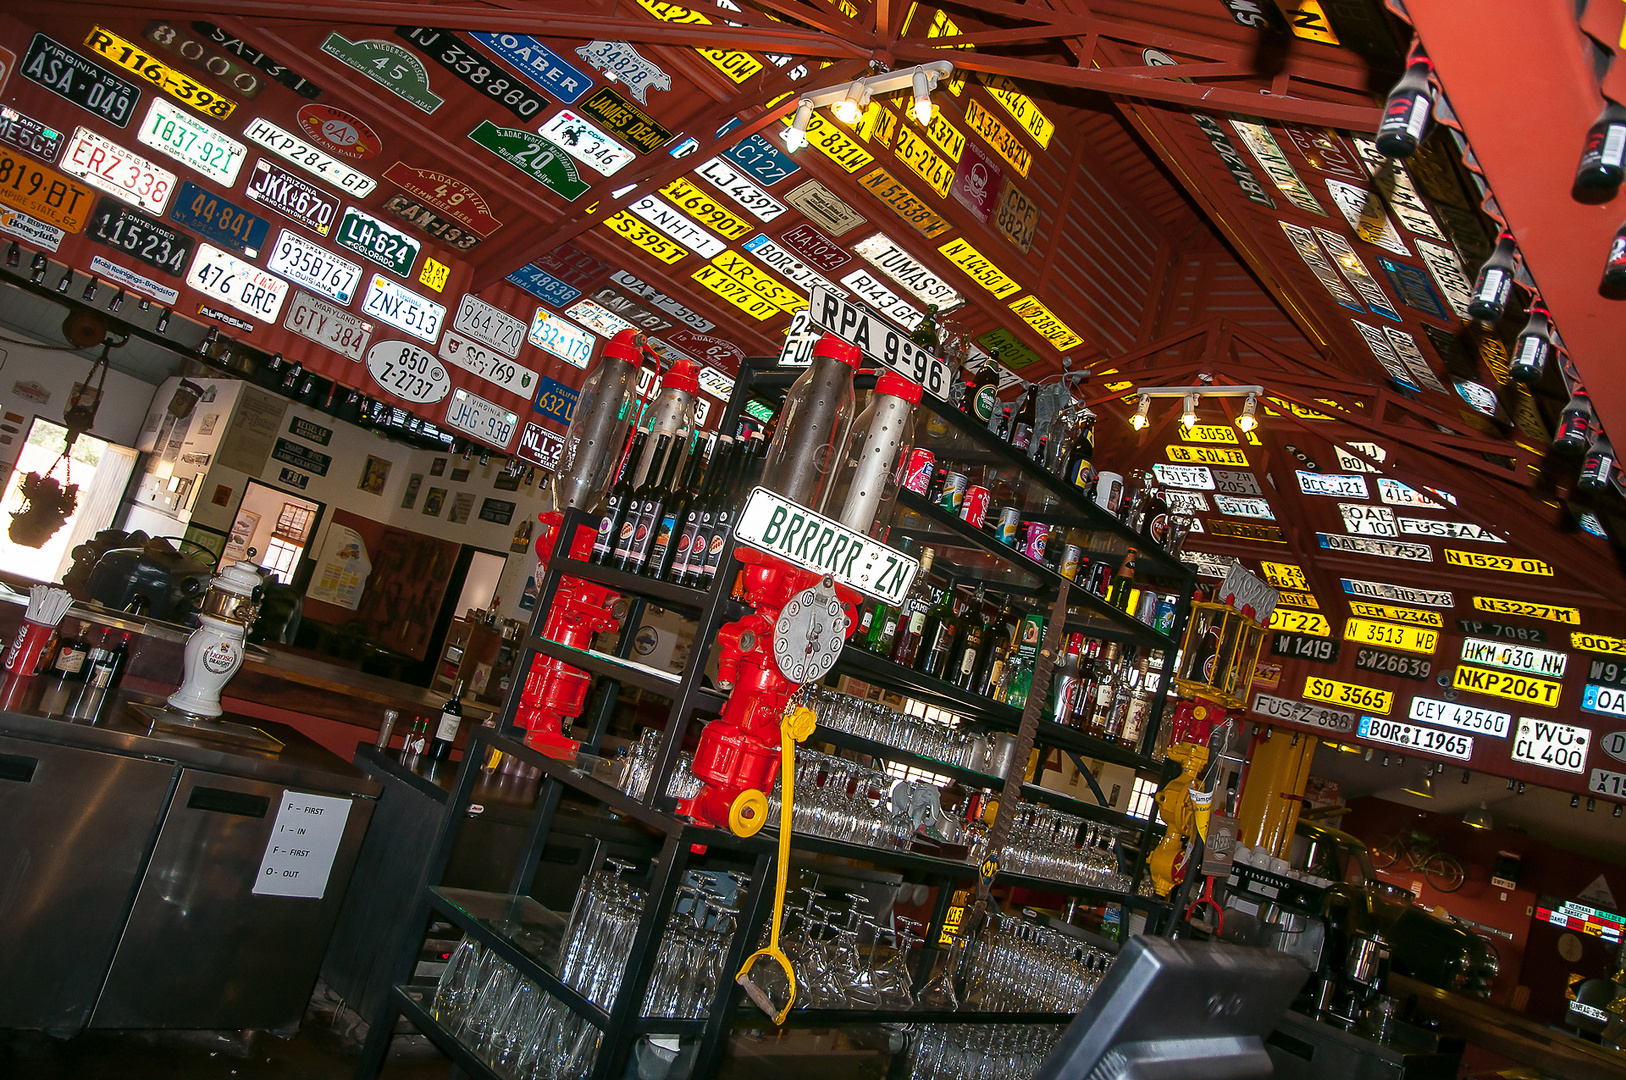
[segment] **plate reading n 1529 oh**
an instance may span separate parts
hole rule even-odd
[[[813,323],[855,345],[869,358],[918,383],[933,397],[947,401],[951,383],[951,373],[947,364],[911,341],[905,332],[816,285],[811,291],[809,313]]]
[[[918,561],[759,486],[753,489],[739,518],[735,533],[738,541],[806,569],[833,577],[837,582],[883,602],[896,605],[902,601],[919,568]]]

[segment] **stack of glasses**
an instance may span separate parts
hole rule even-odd
[[[819,727],[871,740],[936,761],[962,768],[981,771],[987,767],[988,742],[981,736],[965,733],[950,725],[899,712],[880,702],[870,701],[822,688],[809,690],[808,704],[816,711]]]
[[[1056,881],[1124,892],[1129,888],[1129,876],[1121,872],[1114,848],[1121,831],[1093,823],[1086,827],[1083,819],[1046,806],[1026,804],[1017,808],[1000,860],[1000,870]],[[972,861],[981,862],[975,852]]]
[[[618,755],[624,763],[618,788],[625,794],[640,801],[645,797],[653,772],[656,754],[662,733],[659,729],[645,728],[637,742],[619,751]],[[667,783],[665,795],[680,800],[694,797],[700,793],[701,781],[692,772],[693,753],[682,751]]]
[[[962,1007],[972,1011],[1022,1011],[1074,1013],[1082,1009],[1113,960],[1111,955],[1075,938],[1036,923],[1008,918],[990,919],[978,933],[970,951]]]
[[[892,851],[909,851],[917,827],[910,811],[912,799],[892,799],[893,789],[903,783],[875,768],[803,748],[796,753],[794,804],[792,810],[792,831]],[[768,798],[767,828],[777,829],[780,818],[780,786],[776,780]]]
[[[786,906],[780,944],[791,961],[797,980],[796,1008],[906,1010],[916,1006],[907,961],[910,951],[921,942],[917,924],[896,918],[894,928],[882,928],[855,905],[844,914],[845,926],[836,926],[837,914],[817,903],[825,895],[818,891],[815,883],[802,889],[802,902]],[[773,1000],[782,1002],[789,989],[778,966],[763,964],[753,970],[753,978],[766,989]],[[767,945],[767,926],[761,944]]]
[[[1063,1027],[997,1025],[931,1024],[911,1028],[907,1054],[908,1080],[1025,1080],[1033,1075],[1048,1056],[1063,1032]]]
[[[466,936],[449,958],[430,1008],[431,1015],[505,1080],[571,1080],[592,1070],[601,1032],[476,941]],[[691,872],[679,890],[656,957],[641,1016],[706,1019],[723,975],[723,967],[736,926],[737,909],[723,902],[706,878]],[[557,966],[560,980],[602,1009],[608,1010],[621,986],[631,943],[647,898],[643,891],[620,879],[631,864],[607,858],[607,868],[590,875],[579,894],[564,933]],[[743,876],[730,874],[738,888]]]

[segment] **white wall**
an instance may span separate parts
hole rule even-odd
[[[84,380],[92,363],[71,353],[0,341],[0,480],[8,475],[16,460],[31,421],[37,414],[60,424],[73,383]],[[152,384],[109,370],[92,435],[123,446],[134,446],[156,388]],[[44,403],[18,390],[19,386],[49,396]],[[19,333],[8,331],[7,336],[21,338]]]

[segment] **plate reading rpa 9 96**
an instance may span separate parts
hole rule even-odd
[[[735,530],[737,541],[817,573],[826,574],[857,591],[895,606],[901,603],[919,567],[918,561],[760,487],[753,489],[741,513]]]
[[[914,344],[904,332],[820,287],[815,287],[811,293],[809,313],[815,324],[857,346],[866,356],[918,383],[936,399],[947,401],[952,376],[947,365],[928,351]]]

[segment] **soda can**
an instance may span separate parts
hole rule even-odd
[[[1069,580],[1076,580],[1082,563],[1082,551],[1078,545],[1068,544],[1063,547],[1063,553],[1061,558],[1060,573]]]
[[[1159,599],[1158,595],[1151,590],[1141,590],[1135,609],[1135,618],[1144,624],[1151,626],[1154,622]]]
[[[910,491],[923,496],[928,493],[935,465],[935,455],[929,450],[922,448],[915,448],[910,451],[904,473],[903,486]]]
[[[988,488],[976,485],[966,487],[960,509],[960,516],[973,527],[981,528],[984,524],[991,499],[991,494]]]
[[[966,474],[950,471],[945,474],[942,488],[939,497],[939,503],[942,508],[953,511],[958,511],[962,503],[967,488],[968,478]]]
[[[1029,522],[1026,527],[1026,534],[1022,550],[1027,557],[1038,562],[1043,562],[1049,533],[1049,526],[1035,522]]]
[[[1020,524],[1020,511],[1014,507],[1002,507],[1000,512],[995,536],[1003,543],[1012,547],[1017,547]]]
[[[1103,560],[1091,561],[1089,568],[1087,586],[1090,591],[1100,598],[1105,598],[1110,591],[1113,568],[1110,563]]]
[[[1172,630],[1175,622],[1176,605],[1172,597],[1164,595],[1159,597],[1153,622],[1154,629],[1163,633],[1167,633]]]

